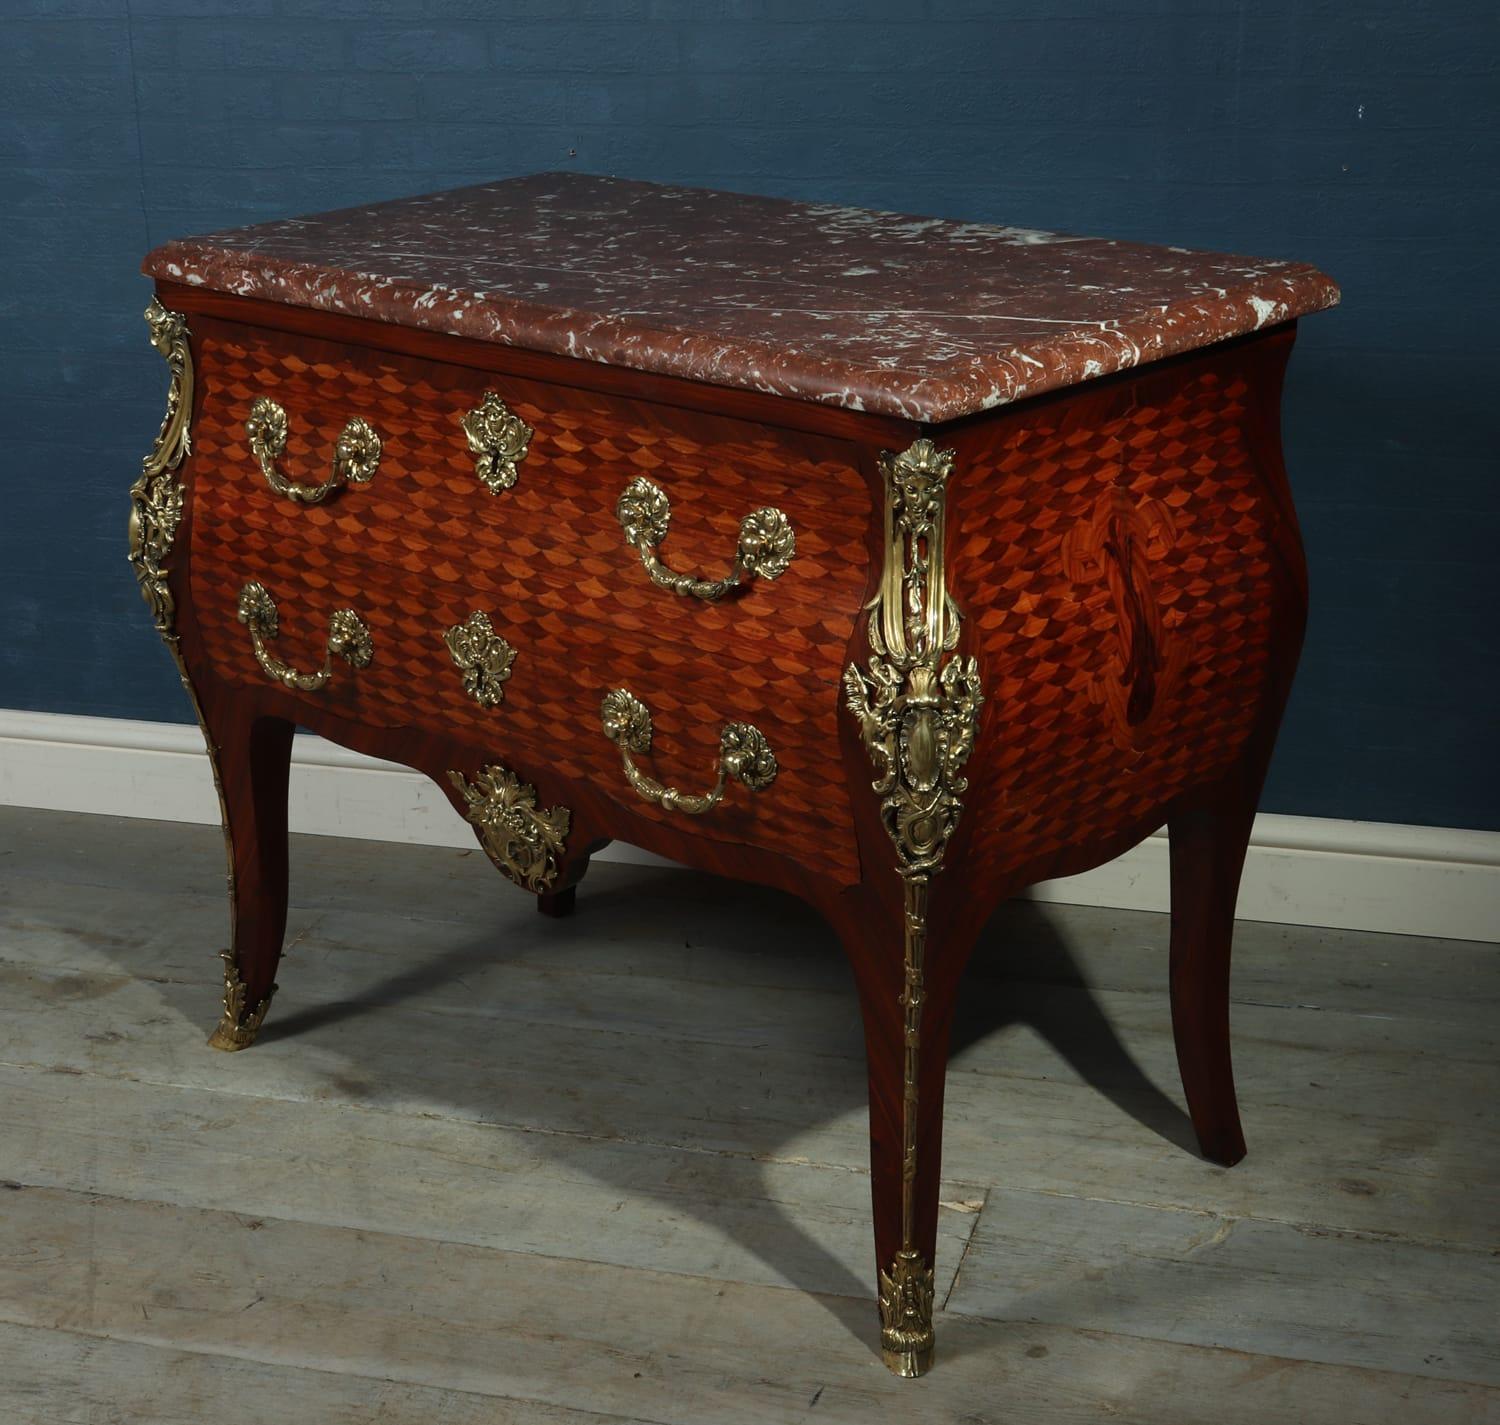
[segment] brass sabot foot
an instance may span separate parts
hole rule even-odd
[[[882,1347],[882,1358],[886,1366],[893,1374],[903,1378],[916,1378],[926,1374],[932,1367],[934,1348],[930,1345],[921,1350],[898,1350]]]
[[[252,1007],[247,1007],[247,990],[239,975],[233,956],[230,952],[220,952],[225,966],[224,1010],[219,1023],[206,1042],[211,1048],[226,1052],[241,1051],[254,1043],[277,987],[273,984],[263,999]]]
[[[207,1039],[207,1044],[213,1049],[228,1052],[235,1052],[249,1047],[254,1043],[259,1027],[258,1018],[254,1023],[242,1025],[235,1024],[226,1015]]]
[[[934,1274],[916,1251],[899,1251],[889,1272],[881,1271],[879,1305],[882,1324],[882,1357],[887,1367],[899,1377],[913,1378],[923,1375],[931,1368],[934,1351],[932,1312],[934,1297]]]

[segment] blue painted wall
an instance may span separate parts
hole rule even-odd
[[[1499,829],[1496,549],[1500,544],[1492,359],[1499,324],[1495,254],[1500,25],[1494,0],[1243,0],[1074,0],[1036,4],[919,0],[6,0],[0,51],[0,181],[4,340],[1,344],[0,706],[180,721],[190,715],[124,564],[125,491],[160,419],[165,370],[146,342],[141,254],[171,235],[557,167],[1306,259],[1342,281],[1345,307],[1305,322],[1287,393],[1287,445],[1315,577],[1308,647],[1265,801],[1271,811]]]

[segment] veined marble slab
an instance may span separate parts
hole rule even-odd
[[[672,376],[926,422],[946,421],[1271,326],[1337,304],[1338,287],[1305,264],[573,174],[548,173],[168,242],[149,255],[142,270],[154,278]]]

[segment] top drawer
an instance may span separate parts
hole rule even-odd
[[[195,499],[255,538],[289,551],[314,541],[323,559],[377,563],[453,584],[482,573],[502,575],[533,612],[596,623],[686,649],[771,640],[797,662],[826,650],[841,658],[864,594],[871,501],[846,445],[821,437],[301,337],[293,337],[200,317],[194,322],[202,403],[195,425]],[[620,494],[640,477],[660,488],[670,507],[670,528],[658,556],[671,570],[715,580],[731,571],[744,517],[764,507],[784,512],[795,536],[795,554],[780,577],[754,579],[714,604],[654,584],[615,513]],[[346,485],[318,504],[302,504],[272,492],[252,452],[244,425],[258,397],[269,397],[287,412],[287,439],[277,466],[292,481],[315,486],[329,475],[339,437],[352,418],[366,422],[382,442],[378,468],[367,483]],[[494,494],[481,480],[461,422],[493,390],[533,432],[513,486]]]

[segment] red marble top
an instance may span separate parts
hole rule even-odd
[[[1276,324],[1337,303],[1338,288],[1309,265],[554,172],[169,242],[148,255],[142,270],[155,278],[734,387],[936,423]]]

